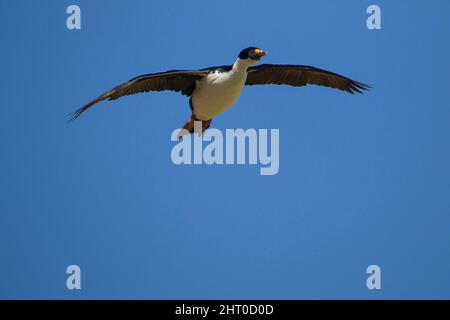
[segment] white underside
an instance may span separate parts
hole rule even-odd
[[[198,81],[192,96],[193,112],[197,119],[202,120],[209,120],[224,112],[233,105],[233,104],[239,96],[245,84],[247,76],[247,68],[255,62],[238,59],[231,70],[227,72],[221,72],[217,71]]]

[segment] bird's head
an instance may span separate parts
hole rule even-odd
[[[268,54],[269,53],[265,51],[255,47],[248,47],[240,52],[239,57],[239,58],[243,60],[247,60],[251,61],[255,63],[259,61],[262,57]]]

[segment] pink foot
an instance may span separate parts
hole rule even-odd
[[[193,115],[191,115],[190,119],[186,122],[182,129],[186,130],[187,132],[191,134],[194,133],[195,127],[195,122],[201,121],[202,129],[201,134],[207,129],[210,127],[212,120],[212,119],[203,121],[196,119],[197,118]],[[182,139],[184,135],[188,135],[187,134],[185,131],[181,130],[178,136],[179,139]]]

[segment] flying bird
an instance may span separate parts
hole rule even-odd
[[[311,84],[334,88],[353,94],[368,90],[370,86],[338,74],[310,66],[298,65],[264,64],[255,66],[267,52],[255,47],[250,47],[241,51],[235,62],[231,65],[219,66],[196,70],[174,70],[163,72],[147,74],[136,77],[104,93],[84,106],[75,111],[69,121],[75,120],[84,112],[96,104],[105,100],[115,100],[121,97],[145,92],[169,90],[179,92],[189,97],[189,105],[193,114],[182,128],[193,134],[195,121],[202,121],[202,132],[210,127],[212,119],[229,109],[238,98],[245,85],[261,85],[270,84],[295,86],[299,87]],[[184,135],[180,133],[180,138]]]

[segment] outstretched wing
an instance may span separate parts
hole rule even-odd
[[[284,65],[264,64],[258,66],[252,67],[248,69],[248,74],[246,82],[246,85],[275,84],[279,85],[284,84],[294,86],[305,86],[309,84],[313,84],[323,86],[334,88],[354,94],[355,92],[362,93],[363,90],[367,90],[371,87],[366,84],[355,81],[341,75],[309,66],[295,65]]]
[[[74,120],[80,116],[85,111],[94,105],[105,100],[114,100],[123,96],[134,95],[132,94],[154,91],[161,91],[168,90],[180,92],[184,95],[191,96],[195,88],[195,81],[201,79],[208,74],[208,70],[190,71],[174,70],[158,73],[148,74],[136,77],[104,93],[84,106],[75,111],[69,120],[69,122]]]

